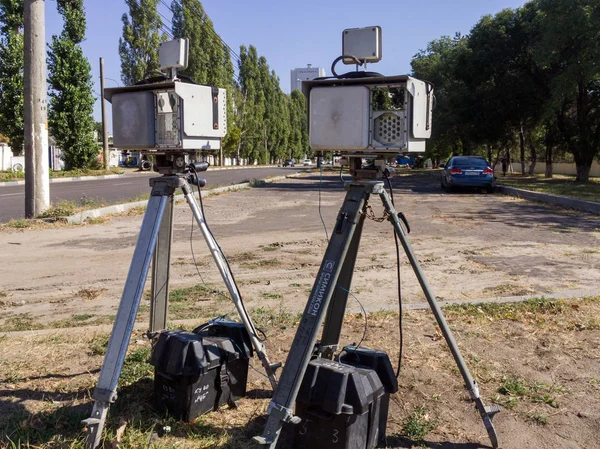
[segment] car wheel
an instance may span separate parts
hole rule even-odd
[[[490,194],[494,193],[494,189],[495,190],[493,186],[488,186],[490,187],[486,187],[486,191],[489,195]]]

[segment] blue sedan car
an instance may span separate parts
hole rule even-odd
[[[440,164],[443,169],[441,176],[441,184],[442,188],[449,192],[455,187],[463,187],[484,188],[489,193],[493,192],[494,188],[494,176],[493,172],[485,158],[477,156],[454,156],[449,159],[446,165]]]

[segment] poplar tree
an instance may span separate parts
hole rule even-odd
[[[64,28],[59,36],[53,36],[48,54],[49,110],[49,127],[58,147],[63,150],[63,157],[67,169],[94,167],[97,163],[98,148],[93,135],[95,123],[92,116],[95,99],[92,94],[92,78],[90,65],[79,44],[84,40],[86,25],[86,18],[82,0],[57,0],[57,7],[64,20]]]
[[[22,154],[24,141],[24,80],[23,76],[24,58],[23,25],[23,0],[0,0],[0,133],[6,137],[15,155]]]
[[[240,47],[239,76],[240,95],[239,114],[240,139],[239,146],[241,157],[248,158],[250,162],[260,160],[261,154],[265,157],[264,146],[264,130],[263,123],[265,112],[265,92],[262,87],[259,69],[259,58],[255,47],[251,45],[247,49],[244,45]]]
[[[126,85],[131,85],[143,79],[145,75],[152,71],[158,70],[159,64],[158,50],[161,42],[166,40],[166,36],[160,33],[162,22],[157,9],[158,0],[124,0],[129,9],[129,15],[124,13],[122,17],[123,27],[123,34],[119,41],[119,53],[121,61],[121,80]]]
[[[189,57],[187,70],[180,72],[189,76],[197,83],[226,88],[230,87],[225,66],[226,62],[224,44],[215,31],[212,22],[204,10],[200,0],[181,0],[172,2],[171,7],[173,15],[173,38],[189,38]]]

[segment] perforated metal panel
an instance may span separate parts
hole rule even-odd
[[[393,145],[402,141],[404,137],[404,118],[398,114],[391,112],[385,112],[374,119],[374,130],[373,139],[383,145]]]

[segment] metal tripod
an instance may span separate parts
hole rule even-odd
[[[321,356],[332,358],[334,352],[338,347],[346,306],[369,198],[371,194],[378,194],[407,256],[464,380],[467,389],[483,421],[493,447],[498,448],[497,436],[492,421],[492,416],[500,410],[497,406],[486,407],[481,399],[477,383],[470,373],[442,313],[419,265],[398,216],[381,181],[354,181],[346,184],[347,194],[338,215],[337,220],[321,265],[273,397],[268,408],[269,416],[262,435],[254,437],[255,441],[272,449],[276,446],[281,430],[283,422],[299,423],[299,418],[293,415],[293,407],[308,364],[315,351]],[[319,330],[325,317],[325,322],[320,343],[315,347]]]
[[[152,261],[152,285],[149,334],[166,329],[167,321],[169,268],[173,226],[174,192],[180,188],[196,220],[245,327],[270,381],[273,388],[277,385],[275,370],[279,365],[269,363],[264,345],[258,337],[256,329],[242,303],[241,296],[225,258],[207,225],[187,178],[197,185],[203,186],[206,181],[183,172],[150,179],[151,193],[116,317],[97,385],[93,394],[94,402],[91,417],[83,421],[87,428],[86,449],[94,449],[99,445],[109,406],[117,398],[116,389],[135,321],[151,261]]]

